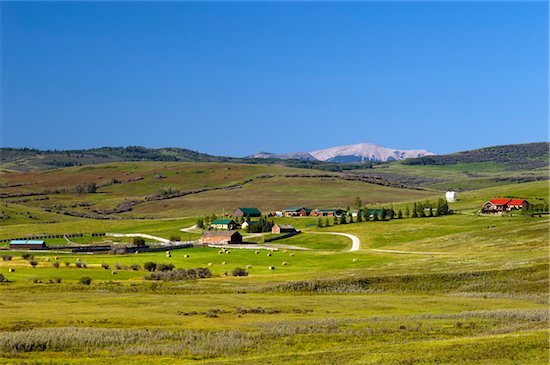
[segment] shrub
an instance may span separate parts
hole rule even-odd
[[[12,260],[12,256],[10,255],[2,255],[3,262],[4,261],[10,261]]]
[[[177,235],[174,235],[170,237],[170,241],[181,241],[181,237]]]
[[[79,279],[79,283],[83,285],[90,285],[92,281],[93,280],[89,277],[82,277]]]
[[[156,271],[171,271],[175,268],[174,264],[170,263],[169,264],[165,264],[161,263],[156,265]]]
[[[145,245],[145,241],[144,238],[139,237],[135,237],[133,240],[133,243],[137,246],[143,246]]]
[[[101,266],[103,269],[108,270],[109,270],[110,266],[109,264],[103,263],[102,262]]]
[[[133,264],[129,266],[131,267],[130,268],[134,271],[139,271],[141,268],[142,267],[138,264]]]
[[[83,262],[79,261],[78,260],[75,264],[76,269],[77,268],[81,268],[85,267],[85,264]]]
[[[60,278],[56,278],[55,281],[57,283],[61,283],[62,281],[62,279]]]
[[[29,253],[24,253],[21,255],[22,259],[29,260],[30,260],[34,259],[34,255],[33,255]]]
[[[211,271],[207,268],[198,268],[197,270],[196,268],[197,277],[200,278],[209,278],[212,276]]]
[[[30,264],[33,268],[37,266],[38,265],[38,261],[37,261],[33,259],[34,260],[30,260],[29,262]]]
[[[153,262],[145,262],[143,266],[146,271],[152,272],[156,270],[157,264]]]
[[[70,262],[65,262],[65,266],[68,267],[70,267]]]
[[[116,270],[123,270],[124,268],[124,266],[122,264],[118,263],[117,262],[114,266]]]
[[[232,270],[232,276],[247,276],[248,274],[248,272],[244,269],[238,267]]]
[[[7,282],[7,280],[4,275],[0,273],[0,282]]]
[[[60,265],[58,261],[54,261],[56,262],[52,262],[52,266],[57,269],[57,267],[58,269]]]

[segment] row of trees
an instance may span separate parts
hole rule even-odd
[[[429,201],[421,202],[414,202],[412,207],[405,206],[404,211],[400,209],[396,212],[393,207],[388,209],[384,207],[380,208],[372,209],[368,207],[362,207],[362,202],[358,196],[355,202],[357,213],[354,217],[349,208],[347,212],[338,217],[333,217],[331,221],[329,218],[318,218],[317,227],[326,227],[331,225],[346,224],[366,221],[385,221],[393,219],[431,217],[445,215],[449,214],[450,210],[446,199],[439,199],[434,203]]]

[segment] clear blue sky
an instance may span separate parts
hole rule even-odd
[[[159,3],[137,2],[58,2],[1,2],[1,67],[2,75],[1,142],[2,147],[32,147],[44,149],[69,149],[111,146],[181,147],[219,155],[241,156],[259,151],[282,152],[306,151],[339,145],[366,142],[397,148],[425,148],[440,154],[485,146],[548,140],[548,2],[462,2],[301,2],[169,2]]]

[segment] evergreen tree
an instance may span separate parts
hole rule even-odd
[[[338,223],[338,219],[335,215],[333,218],[333,225],[337,225]]]
[[[352,213],[349,213],[349,223],[354,223],[353,217]]]
[[[383,221],[386,220],[387,212],[385,208],[383,207],[382,207],[380,219]]]
[[[365,214],[364,218],[365,222],[368,222],[370,218],[370,211],[368,207],[364,207],[363,212],[364,210]]]
[[[415,201],[413,204],[412,218],[418,218],[418,213],[417,204]]]
[[[403,218],[403,214],[401,210],[399,210],[397,216],[398,219],[402,219]]]
[[[408,206],[409,205],[405,206],[405,217],[409,218],[410,216],[410,211]]]
[[[373,212],[373,221],[379,221],[379,218],[377,209],[374,209]]]
[[[197,227],[203,229],[204,227],[204,222],[203,218],[198,218],[197,223],[196,222]]]
[[[330,224],[329,223],[328,217],[327,219],[326,217],[324,224],[325,227],[329,227]]]
[[[358,211],[360,210],[362,206],[362,202],[359,196],[358,195],[355,199],[355,207]]]
[[[341,214],[340,218],[339,219],[339,224],[347,224],[346,215],[347,214]]]
[[[360,209],[359,208],[356,221],[359,223],[360,222],[363,220],[363,211],[364,210]]]
[[[428,216],[431,217],[433,217],[433,209],[430,205],[429,210],[429,212]]]
[[[321,228],[322,227],[323,227],[322,217],[321,219],[319,216],[317,223],[317,227]]]

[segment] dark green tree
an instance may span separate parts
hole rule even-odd
[[[413,204],[412,218],[418,218],[419,214],[418,216],[418,211],[417,204],[415,201]]]
[[[347,224],[346,216],[347,215],[343,213],[343,215],[342,213],[339,219],[339,224]]]
[[[360,210],[362,206],[362,202],[359,196],[358,195],[355,199],[355,208],[358,210]]]
[[[401,210],[399,210],[397,216],[398,219],[402,219],[403,218],[403,214]]]

